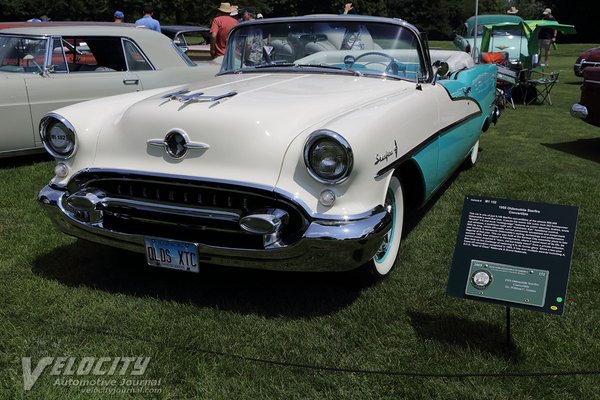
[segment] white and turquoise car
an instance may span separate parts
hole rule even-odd
[[[43,118],[40,133],[47,150],[56,157],[55,175],[37,198],[60,229],[73,236],[146,254],[148,265],[197,272],[206,264],[298,271],[338,271],[360,268],[371,276],[386,276],[398,259],[405,212],[425,204],[454,171],[477,160],[480,134],[500,115],[494,105],[497,65],[475,65],[467,53],[456,51],[430,51],[423,35],[411,24],[398,19],[358,16],[312,16],[295,18],[267,19],[238,24],[231,32],[220,74],[210,81],[100,99],[56,110]]]

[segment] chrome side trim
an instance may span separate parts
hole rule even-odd
[[[388,172],[395,169],[404,162],[411,158],[418,152],[429,145],[436,139],[450,130],[455,128],[460,125],[474,118],[478,117],[482,115],[481,110],[470,114],[454,122],[439,130],[399,158],[390,164],[378,171],[374,177],[376,179],[382,176]]]

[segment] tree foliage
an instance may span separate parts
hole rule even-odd
[[[450,39],[466,19],[475,13],[475,0],[358,0],[353,2],[361,14],[386,16],[404,19],[426,32],[434,39]],[[24,0],[20,1],[0,0],[0,20],[7,21],[25,20],[46,14],[54,20],[111,21],[115,9],[125,12],[127,22],[133,22],[141,16],[141,10],[148,0],[99,0],[92,2],[81,0]],[[563,38],[579,41],[600,41],[600,35],[595,28],[600,17],[600,1],[544,0],[479,0],[479,14],[504,14],[511,5],[515,5],[519,10],[519,15],[526,19],[539,19],[544,8],[549,7],[559,22],[574,24],[578,31],[578,35]],[[175,24],[208,25],[216,13],[220,0],[199,2],[194,0],[156,0],[152,2],[155,9],[155,16],[163,24]],[[345,0],[245,0],[236,4],[240,6],[253,6],[267,17],[293,16],[323,13],[340,13],[344,6]]]

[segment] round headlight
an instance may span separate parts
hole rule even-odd
[[[76,143],[76,137],[74,128],[66,119],[56,114],[51,113],[46,115],[40,122],[40,133],[44,146],[48,152],[56,158],[63,159],[71,157],[75,151]]]
[[[304,160],[309,173],[314,178],[320,182],[328,184],[334,184],[343,182],[349,175],[351,171],[353,163],[353,158],[352,151],[347,141],[335,132],[327,130],[322,130],[314,132],[310,135],[305,145]]]

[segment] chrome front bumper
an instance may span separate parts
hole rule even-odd
[[[379,248],[385,234],[392,226],[391,214],[381,206],[361,216],[335,219],[312,219],[300,239],[291,244],[280,247],[260,250],[217,247],[198,243],[199,260],[204,263],[231,266],[278,270],[301,271],[341,271],[355,269],[370,260]],[[104,228],[101,222],[87,223],[74,218],[62,205],[63,196],[68,195],[65,189],[53,187],[49,185],[41,189],[37,199],[54,223],[66,234],[94,242],[145,254],[145,236],[143,231],[136,234],[118,232]]]
[[[589,113],[587,107],[584,106],[578,103],[576,103],[572,105],[570,112],[572,116],[576,118],[585,119],[588,117]]]

